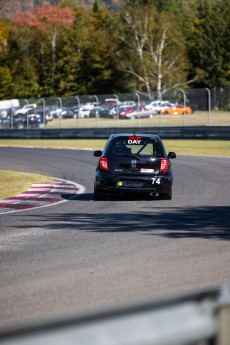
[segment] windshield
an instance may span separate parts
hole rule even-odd
[[[131,155],[146,156],[161,157],[163,154],[163,150],[161,144],[153,139],[149,138],[143,138],[138,136],[134,136],[130,137],[126,136],[128,137],[122,137],[116,138],[112,140],[108,148],[107,154],[120,155]]]

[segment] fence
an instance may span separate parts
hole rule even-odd
[[[0,343],[3,345],[25,345],[46,344],[65,345],[63,344],[92,345],[208,345],[230,345],[230,294],[229,285],[225,285],[205,291],[202,291],[189,295],[156,302],[150,302],[143,305],[139,305],[119,308],[115,310],[110,310],[94,314],[44,322],[41,324],[36,324],[26,325],[19,328],[13,328],[6,330],[0,330]]]
[[[1,109],[0,103],[0,112],[3,118],[0,123],[0,128],[28,128],[42,126],[46,128],[106,128],[115,127],[119,128],[126,127],[144,127],[209,126],[230,125],[230,88],[212,88],[214,89],[202,88],[204,89],[176,90],[171,90],[163,94],[153,92],[151,100],[145,95],[139,93],[127,94],[88,95],[65,97],[55,97],[35,99],[18,99],[20,111],[14,107],[7,109]],[[145,108],[152,100],[169,101],[174,104],[179,103],[183,112],[178,113],[178,109],[169,114],[160,112],[149,111]],[[119,113],[121,104],[123,105],[136,106],[135,116],[120,118]],[[23,111],[26,117],[23,124],[15,121],[15,113],[20,112],[23,107],[25,107]],[[40,124],[31,123],[31,118],[34,112],[42,118]],[[106,104],[107,108],[105,112],[97,111],[102,103]],[[190,107],[193,112],[189,114],[185,107]]]

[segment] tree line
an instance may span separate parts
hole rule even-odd
[[[141,92],[150,96],[153,91],[163,93],[170,89],[209,87],[230,87],[230,0],[128,0],[114,11],[96,0],[90,8],[83,6],[72,0],[61,0],[37,6],[22,8],[8,15],[1,15],[0,20],[0,99],[25,98],[38,98],[42,97]]]

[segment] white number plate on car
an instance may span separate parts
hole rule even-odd
[[[143,173],[154,173],[154,169],[149,169],[141,168],[141,170],[139,170]]]

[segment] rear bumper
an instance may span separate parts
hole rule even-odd
[[[106,173],[100,171],[96,176],[95,181],[95,188],[98,190],[102,190],[106,192],[121,193],[151,193],[155,194],[164,193],[168,193],[172,190],[173,177],[171,171],[163,175],[139,176],[123,176],[113,175]]]

